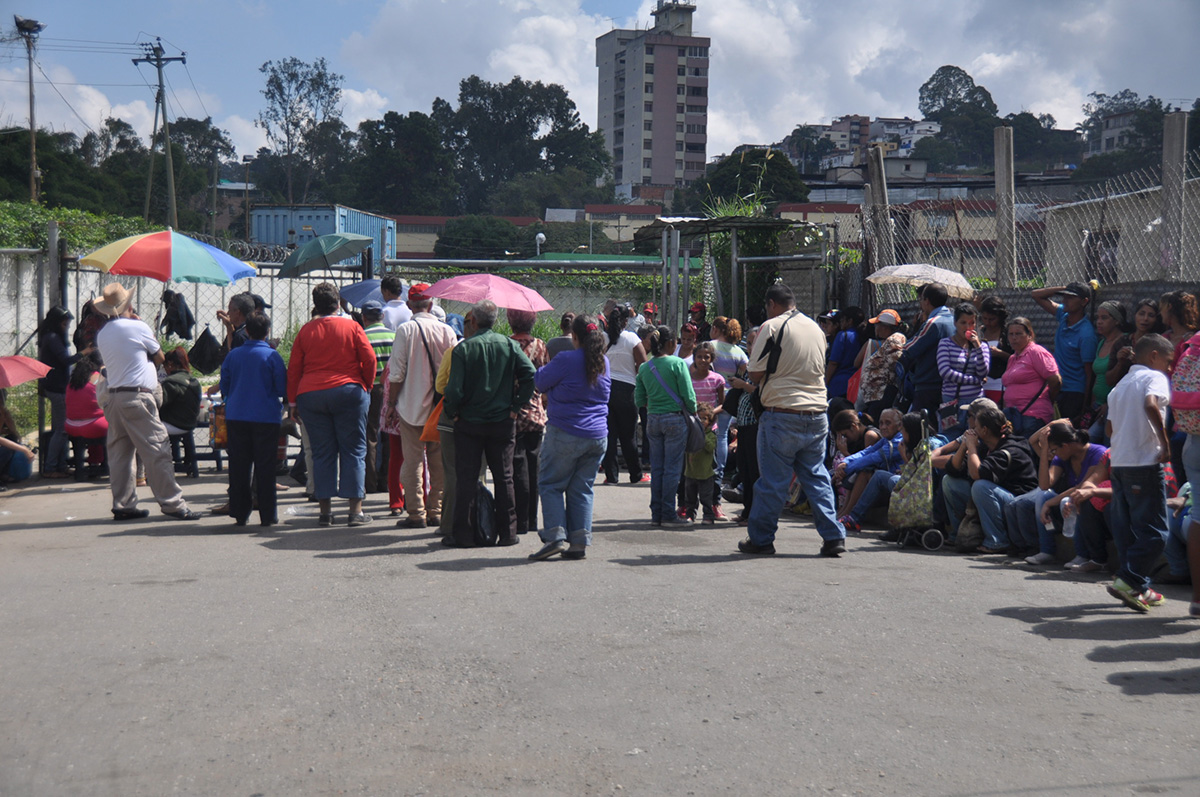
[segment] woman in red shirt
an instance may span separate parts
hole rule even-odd
[[[339,313],[339,292],[333,284],[321,283],[313,289],[314,318],[301,328],[293,344],[288,369],[288,397],[293,419],[298,416],[307,431],[312,450],[314,490],[320,509],[319,525],[332,525],[331,499],[335,495],[349,500],[348,526],[360,526],[372,519],[363,513],[366,443],[366,418],[376,371],[376,356],[363,328],[350,318]]]

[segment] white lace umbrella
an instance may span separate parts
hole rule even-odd
[[[867,281],[876,284],[894,284],[909,285],[915,287],[934,282],[939,283],[946,287],[949,296],[969,301],[975,296],[975,290],[962,274],[928,264],[904,264],[882,268],[867,277]]]

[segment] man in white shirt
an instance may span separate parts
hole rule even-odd
[[[438,321],[431,312],[432,299],[425,296],[428,284],[419,283],[410,287],[408,303],[413,317],[397,329],[388,366],[387,426],[399,428],[403,455],[400,477],[409,517],[396,525],[411,528],[440,525],[441,498],[443,489],[443,470],[439,443],[421,442],[423,428],[433,408],[433,397],[437,371],[445,353],[456,345],[457,336],[451,327]],[[423,499],[424,469],[428,467],[430,488],[428,502]]]
[[[189,509],[175,477],[167,430],[159,418],[154,392],[158,385],[156,366],[163,363],[164,355],[152,330],[135,315],[132,306],[132,294],[117,282],[104,287],[102,301],[94,303],[94,309],[111,318],[96,334],[96,343],[106,367],[108,396],[103,409],[108,422],[107,451],[113,500],[112,511],[115,520],[121,521],[148,517],[148,510],[137,508],[135,454],[140,455],[145,466],[147,481],[164,514],[178,520],[197,520],[201,515]]]
[[[412,312],[403,299],[403,282],[396,276],[387,276],[382,279],[380,285],[380,291],[385,301],[385,305],[383,309],[383,323],[388,329],[395,331],[399,326],[412,318]]]
[[[1149,333],[1140,339],[1134,348],[1134,364],[1108,396],[1107,430],[1112,444],[1109,451],[1112,491],[1111,526],[1121,565],[1108,592],[1134,610],[1144,613],[1164,602],[1163,596],[1150,588],[1150,574],[1162,553],[1168,534],[1164,465],[1170,461],[1170,447],[1165,428],[1165,415],[1170,399],[1170,385],[1166,375],[1173,355],[1173,346],[1165,337]]]

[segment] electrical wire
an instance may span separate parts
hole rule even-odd
[[[94,133],[89,123],[78,113],[45,72],[40,63],[35,58],[33,63],[37,66],[38,70],[55,91],[56,93],[80,121],[89,132]]]
[[[183,66],[199,102],[206,118],[211,118],[211,114],[209,114],[206,107],[187,66],[186,61],[183,61]]]

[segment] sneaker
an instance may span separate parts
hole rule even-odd
[[[617,479],[610,478],[606,477],[603,482],[604,485],[611,485],[619,483]]]
[[[1072,570],[1076,567],[1090,561],[1086,558],[1081,556],[1077,556],[1063,565],[1063,568],[1067,570]]]
[[[820,551],[820,555],[826,557],[837,557],[846,552],[844,539],[837,539],[833,540],[825,540]]]
[[[748,537],[738,543],[738,550],[744,554],[759,555],[772,555],[776,553],[773,543],[768,543],[764,545],[756,545]]]
[[[719,521],[727,521],[728,519],[722,509],[718,506],[714,506],[713,513],[713,519]]]
[[[347,523],[348,527],[356,527],[368,524],[372,521],[372,517],[361,512],[360,513],[350,516]]]
[[[1046,552],[1039,552],[1024,559],[1025,562],[1032,565],[1045,565],[1053,563],[1056,558],[1054,555]]]
[[[561,554],[561,558],[565,560],[582,560],[586,558],[586,549],[581,549],[579,550],[569,550],[565,551]]]
[[[396,527],[418,529],[426,528],[427,526],[426,520],[421,517],[411,516],[403,520],[397,522]]]
[[[848,533],[856,533],[861,531],[861,525],[850,516],[846,515],[838,518],[838,522],[842,524]]]
[[[664,529],[674,529],[691,528],[694,522],[689,518],[685,516],[681,517],[677,516],[678,517],[669,518],[663,521],[661,525]]]
[[[175,512],[165,512],[163,514],[176,520],[191,521],[202,519],[203,515],[190,509],[185,508],[185,509]]]
[[[676,516],[681,519],[687,519],[689,515],[689,510],[685,507],[680,507],[677,511]]]
[[[731,503],[743,503],[744,499],[742,490],[730,487],[724,487],[721,492],[722,498]]]
[[[1107,592],[1133,610],[1146,614],[1150,608],[1150,604],[1142,593],[1136,591],[1120,578],[1115,578],[1112,584],[1106,587]]]
[[[1106,566],[1093,560],[1087,560],[1082,563],[1070,566],[1071,572],[1084,573],[1089,573],[1102,571]]]
[[[646,473],[641,476],[640,478],[632,480],[632,483],[650,483],[651,479],[650,474]]]
[[[1142,593],[1142,597],[1149,606],[1156,607],[1165,604],[1166,600],[1163,595],[1151,589],[1147,589]]]
[[[716,519],[712,516],[705,516],[703,519],[703,525],[712,526],[716,526]]]
[[[557,540],[545,544],[537,551],[529,555],[528,559],[540,561],[546,560],[558,554],[566,552],[569,548],[569,544],[564,540]]]

